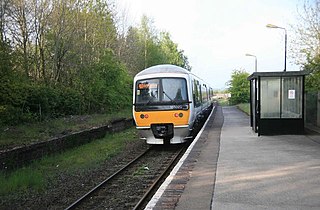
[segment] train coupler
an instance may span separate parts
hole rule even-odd
[[[173,126],[174,128],[173,124],[152,124],[151,127],[154,137],[160,139],[169,138],[169,139],[173,138],[174,135]]]

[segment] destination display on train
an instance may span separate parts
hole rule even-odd
[[[143,89],[155,89],[159,86],[158,85],[157,83],[139,83],[138,85],[138,89],[142,90]]]

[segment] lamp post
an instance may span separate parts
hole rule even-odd
[[[280,27],[272,24],[267,24],[266,27],[269,28],[274,28],[283,29],[285,32],[285,54],[284,67],[284,71],[286,71],[286,61],[287,47],[287,31],[284,27]]]
[[[255,72],[257,72],[257,57],[254,55],[250,54],[246,53],[248,54],[245,54],[245,56],[250,56],[255,58]]]

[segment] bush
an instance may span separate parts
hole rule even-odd
[[[101,112],[119,110],[125,107],[131,106],[132,86],[132,80],[129,76],[124,66],[113,56],[112,52],[107,51],[103,58],[101,58],[100,62],[95,64],[88,70],[86,70],[90,72],[91,77],[83,78],[83,84],[82,86],[85,97],[85,107],[87,107],[86,111],[90,113],[95,112]]]
[[[78,82],[72,86],[46,84],[42,82],[37,82],[27,79],[13,79],[15,76],[0,78],[0,124],[9,124],[13,125],[25,122],[40,121],[47,118],[53,118],[68,115],[74,115],[92,113],[100,113],[117,111],[132,105],[132,80],[127,73],[125,68],[115,57],[110,51],[107,51],[104,57],[97,63],[93,65],[79,76]]]
[[[0,104],[0,110],[1,124],[9,124],[13,125],[25,122],[40,121],[46,118],[52,118],[67,115],[81,114],[81,97],[78,91],[63,87],[57,87],[47,86],[43,84],[28,84],[27,82],[18,84],[14,83],[15,82],[1,86],[3,87],[0,97],[2,104]]]
[[[249,75],[249,73],[248,73],[243,70],[234,70],[231,76],[231,80],[229,82],[229,90],[231,94],[230,103],[234,105],[236,104],[243,103],[248,103],[250,98],[250,84],[248,80],[247,82],[247,78]]]

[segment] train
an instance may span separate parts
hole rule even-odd
[[[135,75],[133,86],[133,117],[141,139],[146,141],[147,144],[178,144],[183,143],[193,138],[194,131],[204,117],[208,115],[213,107],[213,90],[210,85],[189,71],[181,67],[168,64],[163,64],[147,68]]]

